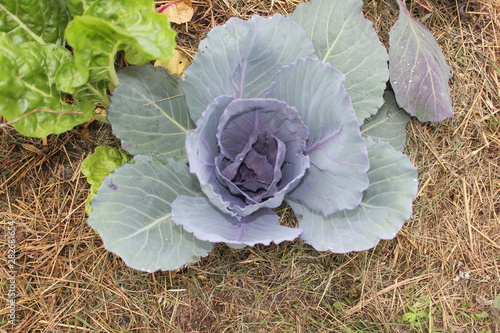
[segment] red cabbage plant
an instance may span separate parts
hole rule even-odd
[[[269,18],[255,16],[246,21],[232,17],[225,25],[214,28],[200,44],[192,65],[186,70],[184,79],[171,75],[164,69],[151,66],[129,67],[117,73],[121,82],[113,94],[108,117],[123,148],[135,157],[106,177],[93,201],[89,224],[99,232],[107,249],[121,256],[130,267],[146,271],[172,270],[194,262],[211,251],[214,243],[222,242],[233,248],[283,242],[300,238],[318,250],[339,253],[369,249],[383,239],[392,239],[412,213],[412,201],[418,189],[417,171],[403,152],[406,138],[405,127],[410,117],[399,105],[423,121],[439,121],[452,115],[447,83],[449,70],[436,43],[424,28],[410,17],[402,2],[400,19],[391,32],[390,56],[379,40],[371,22],[362,17],[360,0],[313,0],[299,6],[291,16],[275,15]],[[280,225],[280,218],[273,210],[284,202],[289,205],[297,217],[298,228]],[[403,90],[385,91],[388,79]]]

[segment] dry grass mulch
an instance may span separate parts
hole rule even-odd
[[[394,240],[383,241],[373,250],[342,255],[316,251],[301,241],[236,250],[220,245],[207,257],[195,264],[174,272],[143,273],[129,268],[119,258],[105,250],[99,237],[86,223],[84,207],[88,186],[79,170],[81,162],[98,145],[119,146],[108,126],[95,122],[58,136],[50,136],[44,140],[23,137],[4,127],[0,133],[0,219],[2,235],[6,235],[10,223],[16,226],[16,320],[14,326],[8,324],[8,306],[0,308],[0,331],[13,332],[455,332],[500,332],[499,311],[490,304],[500,293],[500,6],[495,0],[455,1],[420,0],[413,2],[412,11],[436,36],[453,71],[451,83],[455,117],[440,124],[422,124],[413,120],[408,126],[409,139],[406,151],[419,170],[420,190],[414,202],[414,215]],[[254,13],[266,16],[276,12],[291,13],[300,1],[282,0],[269,1],[193,0],[196,10],[192,23],[174,26],[179,32],[179,47],[190,55],[194,54],[198,43],[213,26],[221,24],[232,16],[247,18]],[[364,8],[366,16],[372,19],[384,42],[397,14],[396,2],[368,0]],[[0,299],[7,305],[10,286],[6,237],[1,236]],[[291,212],[284,209],[283,218],[291,218]]]

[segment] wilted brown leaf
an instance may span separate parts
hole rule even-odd
[[[186,69],[190,62],[188,58],[184,54],[177,50],[175,50],[172,58],[167,60],[158,60],[153,64],[156,66],[161,66],[165,68],[172,74],[176,74],[180,76],[180,77],[184,77],[183,71]]]
[[[174,1],[166,4],[158,8],[157,7],[157,12],[165,14],[171,22],[179,24],[188,22],[192,19],[194,12],[193,6],[192,5],[191,0],[177,0],[179,1]]]

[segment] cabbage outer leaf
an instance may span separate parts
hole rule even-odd
[[[128,67],[118,72],[121,83],[115,90],[108,112],[108,119],[113,125],[113,132],[122,142],[122,148],[133,154],[142,154],[155,153],[165,157],[175,157],[186,161],[185,146],[186,132],[193,127],[182,91],[180,89],[180,78],[170,74],[162,67],[147,66],[134,66]]]
[[[350,96],[357,115],[360,126],[364,119],[377,112],[383,102],[382,97],[389,75],[387,65],[388,57],[385,47],[379,40],[371,21],[365,19],[360,9],[364,1],[356,0],[315,0],[308,3],[300,4],[290,17],[306,30],[307,35],[311,40],[318,56],[321,61],[329,63],[346,75],[346,80],[344,84]]]
[[[142,271],[153,272],[157,270],[172,270],[196,261],[202,256],[206,256],[213,247],[211,243],[201,241],[172,222],[172,216],[170,204],[180,195],[200,196],[201,192],[194,176],[190,174],[184,162],[165,161],[147,156],[138,155],[133,159],[134,163],[128,163],[120,167],[103,181],[103,185],[92,202],[93,211],[89,217],[88,222],[99,234],[103,240],[106,249],[120,256],[128,266]]]
[[[374,142],[368,138],[367,143],[370,160],[370,169],[368,173],[370,185],[364,193],[363,200],[356,209],[338,212],[331,215],[325,216],[291,200],[287,201],[294,211],[303,230],[302,239],[319,251],[329,251],[337,253],[342,253],[365,250],[373,247],[382,239],[393,239],[406,220],[410,219],[412,212],[412,201],[418,190],[417,172],[411,162],[405,155],[398,152],[388,143],[382,142]]]
[[[363,136],[368,136],[374,139],[390,142],[397,151],[401,152],[405,149],[407,135],[406,130],[406,125],[410,120],[410,116],[402,109],[397,104],[394,95],[391,91],[386,91],[384,94],[384,98],[385,102],[376,115],[366,119],[364,123],[361,127],[361,132]]]
[[[363,191],[368,187],[368,178],[366,174],[369,164],[365,143],[360,133],[357,118],[352,106],[351,101],[343,85],[344,75],[330,65],[314,59],[299,59],[296,63],[283,68],[277,75],[268,96],[279,99],[296,108],[309,130],[309,137],[306,145],[305,154],[309,156],[311,165],[299,185],[291,192],[287,196],[302,203],[310,208],[321,212],[326,215],[345,209],[352,209],[358,206],[361,200]]]
[[[410,115],[415,116],[421,121],[441,122],[445,119],[453,116],[453,110],[448,81],[452,76],[448,65],[440,47],[432,34],[423,24],[412,18],[404,2],[397,0],[400,9],[399,18],[391,29],[389,35],[390,48],[389,53],[390,58],[389,65],[391,85],[395,93],[398,104],[407,111]]]
[[[268,18],[253,16],[250,20],[244,21],[237,18],[231,18],[223,25],[212,29],[208,34],[206,39],[200,42],[198,53],[194,57],[193,64],[186,69],[185,85],[184,89],[192,120],[196,122],[206,108],[216,97],[224,95],[241,98],[264,97],[278,70],[299,58],[314,56],[314,50],[303,29],[290,19],[278,14]]]
[[[172,217],[174,222],[180,225],[187,231],[193,233],[195,237],[203,241],[216,242],[223,242],[234,247],[251,246],[258,244],[268,245],[272,242],[277,244],[286,241],[290,241],[298,237],[303,230],[299,228],[291,228],[279,225],[279,216],[274,213],[271,209],[267,208],[260,209],[253,214],[238,219],[222,212],[216,207],[212,205],[208,199],[204,197],[197,197],[181,196],[172,203]]]

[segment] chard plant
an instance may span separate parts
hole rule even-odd
[[[94,112],[97,103],[107,107],[109,103],[109,94],[119,83],[115,68],[116,53],[124,50],[126,62],[142,66],[152,60],[170,58],[175,46],[175,35],[165,15],[156,13],[153,0],[5,0],[0,3],[0,115],[19,132],[25,136],[38,137],[62,133],[94,117],[99,118]],[[66,46],[71,46],[71,52]]]
[[[170,74],[162,67],[132,66],[117,72],[121,83],[113,93],[108,118],[125,151],[135,156],[106,177],[91,204],[93,210],[87,221],[101,236],[107,249],[117,254],[131,267],[144,271],[173,270],[206,256],[219,241],[235,248],[302,239],[317,250],[341,253],[371,249],[382,239],[392,239],[412,213],[412,203],[418,188],[417,171],[403,151],[406,139],[405,126],[412,115],[423,121],[437,122],[453,115],[447,81],[451,75],[439,47],[427,29],[411,17],[403,2],[399,0],[400,16],[390,33],[389,55],[370,22],[362,16],[360,0],[313,0],[299,5],[291,16],[255,17],[246,21],[235,18],[212,30],[200,44],[192,65],[185,70],[185,80]],[[284,226],[273,209],[287,202],[296,215],[298,228]],[[394,92],[386,91],[387,81],[391,82]]]

